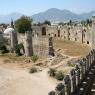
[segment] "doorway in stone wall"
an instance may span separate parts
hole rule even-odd
[[[58,30],[58,37],[60,37],[60,30]]]
[[[46,28],[44,26],[42,29],[42,36],[46,36]]]
[[[89,41],[87,41],[87,44],[89,44]]]

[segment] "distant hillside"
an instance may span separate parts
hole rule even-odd
[[[44,12],[36,14],[32,16],[31,16],[35,22],[43,22],[44,20],[48,20],[52,22],[59,22],[73,20],[77,20],[77,21],[89,19],[94,15],[95,15],[95,11],[94,11],[87,13],[77,14],[72,12],[68,10],[60,10],[56,8],[52,8]]]
[[[0,15],[0,23],[10,23],[11,21],[11,19],[16,20],[22,16],[22,14],[18,13],[11,13],[13,14],[5,15]]]
[[[87,13],[77,14],[72,12],[68,10],[62,10],[55,8],[50,8],[52,9],[48,9],[47,11],[36,14],[35,14],[29,17],[33,18],[33,21],[36,22],[42,22],[46,20],[48,20],[52,22],[59,22],[73,20],[78,20],[76,21],[85,20],[91,18],[93,14],[94,16],[95,12],[95,11],[94,11]],[[21,17],[23,14],[17,13],[13,13],[8,15],[2,15],[1,13],[0,18],[0,23],[10,23],[11,19],[15,20],[14,21]]]
[[[92,12],[86,13],[80,14],[80,15],[83,19],[87,19],[93,17],[91,16],[95,15],[95,11],[90,11]]]

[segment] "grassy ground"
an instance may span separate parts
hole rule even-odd
[[[24,61],[26,58],[23,56],[16,56],[15,54],[8,53],[0,55],[0,58],[5,58],[15,62],[15,61],[20,62]]]
[[[81,44],[76,42],[63,40],[61,39],[54,39],[54,48],[57,49],[62,49],[64,53],[65,54],[71,56],[81,56],[81,57],[86,55],[90,50],[90,47],[86,45]]]

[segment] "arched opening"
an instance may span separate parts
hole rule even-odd
[[[46,34],[46,28],[44,26],[42,29],[42,36],[45,36]]]
[[[89,41],[87,41],[87,44],[89,44]]]

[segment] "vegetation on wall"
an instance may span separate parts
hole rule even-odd
[[[21,42],[20,44],[16,45],[15,49],[15,53],[19,56],[21,56],[22,55],[20,51],[22,48],[23,50],[23,44]]]
[[[6,46],[5,45],[1,45],[0,48],[0,53],[3,54],[8,53],[9,52]]]

